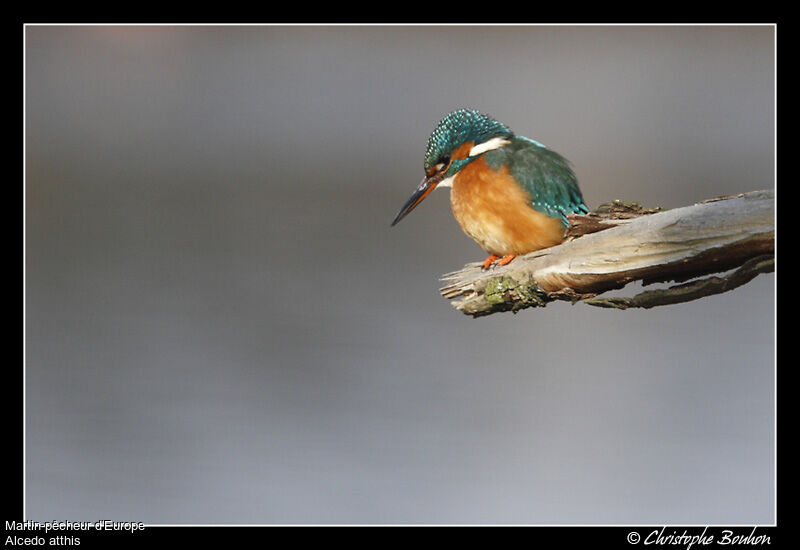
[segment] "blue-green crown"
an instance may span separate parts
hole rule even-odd
[[[514,135],[510,129],[501,123],[486,115],[474,110],[460,109],[450,113],[439,122],[428,140],[425,156],[424,167],[426,171],[430,170],[457,147],[462,144],[469,141],[479,144],[495,137],[506,137]]]

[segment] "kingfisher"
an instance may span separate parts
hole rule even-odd
[[[488,269],[493,265],[506,265],[519,255],[553,246],[563,242],[568,224],[567,214],[586,214],[588,210],[569,161],[554,151],[534,140],[514,134],[508,127],[489,116],[472,109],[460,109],[450,113],[439,122],[428,139],[424,160],[425,177],[395,217],[391,225],[395,225],[407,215],[437,187],[449,187],[452,211],[462,230],[490,255],[482,264],[483,269]]]

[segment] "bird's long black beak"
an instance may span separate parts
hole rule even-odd
[[[407,215],[425,198],[430,194],[443,179],[443,173],[439,173],[423,179],[409,199],[405,203],[391,224],[391,227],[395,225]]]

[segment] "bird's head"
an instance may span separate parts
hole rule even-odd
[[[397,215],[391,225],[393,226],[409,213],[438,186],[451,186],[453,179],[460,170],[484,153],[505,145],[513,135],[512,131],[506,126],[490,117],[475,110],[460,109],[450,113],[440,121],[428,139],[424,161],[425,177]]]

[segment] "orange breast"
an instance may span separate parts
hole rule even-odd
[[[480,158],[469,164],[459,172],[453,183],[450,197],[453,214],[465,233],[491,254],[501,256],[511,254],[518,255],[556,245],[563,241],[565,231],[561,221],[536,211],[530,205],[531,197],[524,189],[514,183],[507,168],[503,167],[498,171],[493,170]]]

